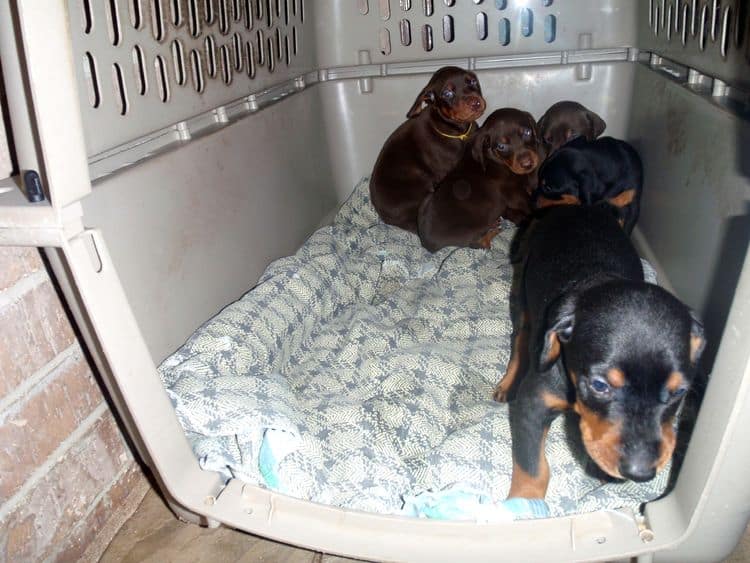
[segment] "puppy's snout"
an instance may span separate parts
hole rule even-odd
[[[629,456],[621,461],[619,469],[622,476],[627,479],[638,482],[650,481],[656,475],[656,469],[653,457],[646,452],[641,452],[634,455]]]
[[[468,100],[468,104],[471,109],[475,111],[484,111],[485,107],[485,102],[481,97],[477,96],[471,96]]]
[[[519,166],[525,170],[531,170],[535,165],[535,160],[530,152],[525,152],[518,156],[518,162]]]

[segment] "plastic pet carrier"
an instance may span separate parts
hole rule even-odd
[[[750,5],[742,0],[55,0],[0,1],[0,52],[13,160],[0,175],[0,244],[43,247],[131,438],[176,512],[192,521],[231,527],[311,549],[374,560],[481,561],[653,560],[683,562],[720,560],[736,546],[750,516],[749,442],[743,434],[750,425],[750,214]],[[184,354],[213,346],[217,365],[237,346],[246,354],[231,359],[230,372],[282,353],[292,363],[299,348],[324,359],[324,343],[342,335],[372,346],[370,328],[381,326],[356,316],[309,344],[313,315],[335,316],[356,300],[403,314],[405,333],[434,335],[435,326],[408,324],[418,313],[399,310],[400,279],[448,276],[443,264],[390,258],[420,245],[415,236],[385,227],[367,215],[366,181],[385,138],[402,122],[414,98],[434,71],[449,64],[476,71],[489,109],[517,106],[538,118],[554,101],[575,99],[605,119],[607,134],[630,141],[642,156],[646,175],[640,217],[633,239],[659,280],[703,317],[707,335],[706,368],[710,375],[680,468],[666,494],[639,505],[512,521],[446,521],[348,508],[296,498],[267,472],[290,448],[284,427],[277,444],[248,440],[247,447],[259,454],[258,479],[210,467],[185,430],[186,422],[170,369],[195,359]],[[451,254],[455,278],[503,285],[493,277],[474,276],[471,261],[499,254],[467,250]],[[251,401],[286,399],[281,371],[263,379],[264,392],[241,404],[259,417],[271,415]],[[442,363],[442,349],[423,366],[425,376],[467,384],[461,371]],[[283,277],[296,300],[287,311],[268,299]],[[487,360],[485,398],[490,406],[491,385],[505,370],[502,362]],[[416,409],[406,441],[436,425]],[[339,388],[316,387],[307,399],[347,397],[348,381]],[[362,248],[362,270],[341,270],[339,257]],[[328,302],[323,285],[344,283],[339,302]],[[459,315],[469,334],[485,326]],[[378,246],[380,235],[397,237],[387,251]],[[377,292],[364,267],[378,266]],[[211,394],[193,393],[196,404],[210,404]],[[438,310],[443,302],[427,291],[425,300]],[[245,333],[222,332],[233,319]],[[357,472],[343,462],[329,471]],[[349,348],[334,353],[347,362]],[[431,395],[413,387],[410,396]]]

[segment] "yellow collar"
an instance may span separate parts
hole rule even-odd
[[[452,135],[444,133],[437,128],[438,127],[433,126],[434,130],[440,135],[446,138],[457,139],[462,141],[466,141],[470,134],[473,128],[473,122],[471,122],[466,132],[462,134],[458,135]]]

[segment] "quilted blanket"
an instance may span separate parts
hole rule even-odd
[[[507,495],[512,467],[507,406],[491,401],[491,394],[509,359],[511,326],[508,301],[512,274],[508,251],[515,227],[507,222],[489,251],[449,248],[432,255],[421,247],[417,236],[383,224],[369,203],[367,177],[360,182],[331,225],[316,231],[295,255],[272,262],[254,288],[203,325],[160,367],[163,383],[202,467],[302,499],[371,512],[450,518],[479,518],[477,510],[462,510],[462,504],[492,505]],[[648,483],[605,482],[587,473],[585,458],[575,438],[575,420],[562,416],[551,426],[546,446],[552,474],[544,514],[556,516],[593,510],[633,506],[659,496],[667,482],[667,470]]]

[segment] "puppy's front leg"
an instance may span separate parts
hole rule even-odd
[[[569,407],[567,399],[529,379],[539,377],[532,372],[524,381],[515,400],[510,405],[510,421],[511,425],[513,466],[511,484],[508,498],[544,498],[549,482],[550,472],[545,453],[545,443],[550,424],[561,411]]]

